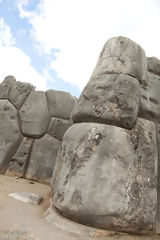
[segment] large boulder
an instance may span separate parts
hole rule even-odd
[[[22,82],[21,82],[18,81],[13,84],[9,93],[9,97],[8,98],[13,105],[18,109],[20,109],[23,104],[28,96],[29,96],[30,92],[34,90],[35,89],[32,85],[28,83]]]
[[[66,131],[72,124],[70,120],[66,120],[58,118],[52,118],[49,125],[47,132],[47,133],[61,141],[63,138],[64,134]]]
[[[145,81],[146,77],[147,65],[147,61],[144,50],[136,43],[129,39],[125,37],[119,36],[121,37],[115,37],[108,40],[105,44],[102,50],[97,63],[95,70],[94,70],[91,78],[97,77],[97,76],[116,73],[129,75],[136,78],[141,82]]]
[[[10,101],[17,109],[20,109],[26,99],[30,93],[30,92],[36,88],[31,85],[31,84],[23,82],[16,81],[16,79],[12,76],[7,76],[0,85],[0,99],[6,99]]]
[[[147,68],[147,61],[144,50],[137,44],[129,39],[124,37],[118,37],[109,39],[104,46],[98,60],[97,64],[89,81],[82,93],[74,110],[72,116],[74,123],[83,122],[94,122],[103,123],[111,125],[114,125],[128,129],[132,129],[136,121],[138,113],[140,98],[140,93],[139,84],[146,84]]]
[[[47,99],[49,112],[51,117],[53,117],[65,119],[70,119],[70,117],[76,102],[76,100],[70,93],[61,91],[52,90],[48,90],[47,92],[46,90],[46,95]]]
[[[140,99],[139,113],[138,115],[143,118],[146,119],[150,120],[154,122],[160,123],[160,76],[150,72],[148,72],[147,80],[147,84],[145,85],[140,85],[141,101]]]
[[[0,85],[0,99],[9,99],[9,97],[10,91],[13,85],[16,81],[16,79],[12,76],[7,76]]]
[[[148,57],[147,59],[148,71],[149,71],[155,74],[160,76],[160,60],[158,58],[154,57]]]
[[[18,114],[16,108],[7,100],[0,100],[0,174],[4,174],[6,171],[10,162],[18,147],[21,142],[22,138],[23,138],[20,131],[18,123]]]
[[[77,222],[94,227],[119,231],[134,232],[151,232],[155,230],[155,222],[157,202],[157,151],[156,132],[154,123],[139,118],[134,128],[130,131],[118,127],[93,123],[82,123],[73,125],[68,129],[63,138],[62,145],[59,152],[54,170],[51,184],[52,186],[52,197],[53,205],[66,217]]]
[[[73,112],[72,116],[74,122],[95,122],[109,124],[131,129],[134,125],[136,121],[138,113],[140,97],[139,83],[138,80],[130,76],[122,74],[107,74],[109,75],[104,75],[99,78],[94,78],[90,81],[89,81],[87,85],[83,91],[77,104]]]
[[[50,119],[45,93],[41,91],[32,91],[26,100],[19,112],[21,124],[22,131],[23,135],[28,137],[39,138],[43,136],[46,133]]]
[[[52,175],[56,159],[60,143],[60,141],[47,134],[41,138],[34,141],[33,147],[28,166],[25,177],[28,179],[36,180],[36,181],[49,183]]]

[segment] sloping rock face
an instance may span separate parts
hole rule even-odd
[[[3,174],[15,175],[19,177],[23,177],[42,182],[49,183],[51,178],[59,146],[64,134],[68,127],[72,125],[72,121],[70,119],[71,113],[75,104],[75,98],[68,93],[65,92],[53,91],[48,102],[47,93],[40,91],[35,91],[35,88],[29,83],[18,82],[13,76],[7,76],[0,85],[0,173]],[[52,103],[56,108],[54,114],[48,110],[52,108]],[[53,115],[60,118],[52,118]],[[67,109],[67,103],[69,107]],[[62,113],[64,108],[64,114]]]
[[[155,59],[147,59],[144,51],[139,45],[128,39],[123,37],[116,37],[108,40],[103,48],[94,71],[88,83],[84,89],[76,105],[72,114],[72,119],[75,124],[68,129],[63,138],[61,147],[58,154],[52,178],[52,201],[54,206],[66,217],[77,222],[91,226],[104,229],[136,233],[148,233],[158,231],[157,227],[160,219],[159,208],[160,185],[157,168],[159,165],[159,140],[155,124],[160,122],[160,101],[159,97],[160,87],[160,82],[158,74],[159,64],[158,60],[154,63]]]

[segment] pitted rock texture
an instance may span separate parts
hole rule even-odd
[[[26,176],[31,179],[42,182],[49,183],[54,167],[54,165],[59,146],[65,132],[72,124],[70,118],[71,112],[77,100],[68,93],[60,91],[51,91],[51,98],[47,101],[45,92],[41,91],[36,91],[32,85],[28,83],[19,82],[12,76],[7,76],[0,85],[0,173],[15,176],[22,177]],[[48,103],[53,111],[52,106],[56,107],[54,112],[56,116],[61,116],[64,118],[52,118],[52,112],[50,116],[48,109]]]
[[[54,166],[60,143],[60,141],[54,138],[47,134],[46,135],[39,139],[36,139],[34,142],[32,151],[27,170],[25,177],[28,179],[32,179],[37,181],[49,183],[52,176],[52,171],[53,173]]]
[[[104,46],[99,57],[96,67],[92,74],[91,79],[98,76],[106,74],[112,74],[114,73],[130,75],[131,76],[138,79],[141,82],[145,81],[146,79],[147,61],[144,50],[136,43],[129,39],[125,37],[119,36],[121,37],[115,37],[108,40]]]
[[[52,118],[49,125],[47,132],[49,134],[53,137],[58,138],[56,139],[62,140],[64,135],[64,134],[68,128],[72,125],[71,120],[66,120],[58,118]]]
[[[16,79],[12,76],[7,76],[0,85],[0,99],[9,99],[9,95],[12,87],[13,85],[16,81]]]
[[[24,138],[19,147],[17,151],[13,157],[12,158],[11,162],[10,162],[8,170],[8,174],[14,174],[19,177],[24,177],[25,172],[28,165],[27,165],[29,160],[32,148],[33,143],[33,139],[32,138],[24,137]]]
[[[28,97],[29,93],[35,89],[32,85],[28,83],[20,82],[16,81],[16,79],[12,76],[7,76],[4,80],[0,85],[0,99],[6,99],[10,101],[17,109],[20,109],[27,97]]]
[[[148,71],[149,71],[155,74],[160,76],[160,60],[158,58],[154,57],[148,57],[147,59]]]
[[[106,75],[101,75],[99,78],[98,76],[89,81],[82,93],[79,100],[73,113],[73,122],[96,122],[119,126],[124,128],[131,129],[134,125],[136,121],[138,113],[140,97],[139,84],[138,80],[130,76],[122,74],[110,74]]]
[[[7,100],[0,100],[0,174],[4,174],[6,171],[10,162],[18,147],[23,137],[21,134],[20,129],[18,123],[18,113],[15,107]]]
[[[156,132],[154,123],[146,120],[139,119],[133,129],[129,131],[118,127],[92,123],[82,123],[71,126],[67,131],[64,136],[57,160],[52,179],[53,205],[62,212],[63,216],[80,223],[99,228],[121,231],[138,232],[152,232],[155,228],[155,221],[157,202],[157,151]]]
[[[45,93],[41,91],[32,91],[23,105],[19,112],[21,122],[22,130],[23,135],[35,138],[39,138],[43,136],[46,132],[49,124],[50,119],[48,109]]]
[[[139,116],[146,119],[151,120],[151,121],[160,123],[160,76],[152,73],[150,72],[148,72],[147,81],[147,85],[141,85],[140,87],[141,97],[139,109]]]
[[[48,90],[46,93],[46,94],[48,105],[49,112],[51,117],[53,117],[65,119],[70,119],[70,117],[76,102],[75,98],[71,96],[72,95],[67,92],[58,91],[52,90]]]

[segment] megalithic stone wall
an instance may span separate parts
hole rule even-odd
[[[76,99],[66,92],[49,90],[46,93],[42,91],[35,91],[35,88],[29,83],[18,82],[13,76],[7,76],[0,85],[0,174],[8,174],[48,183],[51,178],[58,150],[64,134],[68,127],[72,125],[72,121],[70,117],[76,101]]]
[[[159,146],[157,142],[159,130],[156,131],[155,123],[160,123],[160,78],[159,74],[160,64],[159,60],[152,58],[146,58],[144,50],[140,46],[129,39],[124,37],[118,37],[109,39],[102,50],[95,69],[88,83],[84,89],[73,111],[72,116],[74,123],[65,133],[58,155],[52,178],[52,196],[53,204],[63,215],[72,220],[80,223],[99,228],[120,231],[138,233],[146,233],[160,231],[155,227],[159,225],[160,213],[158,204],[160,201],[157,197],[160,187],[157,188],[158,170],[157,172]]]

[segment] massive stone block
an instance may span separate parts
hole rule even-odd
[[[106,74],[118,73],[121,74],[126,74],[136,78],[141,82],[145,81],[146,77],[147,65],[147,61],[144,50],[136,43],[129,39],[125,37],[119,36],[121,37],[115,37],[108,40],[104,46],[98,60],[95,70],[94,70],[91,78]]]
[[[145,85],[140,85],[141,99],[139,109],[139,113],[138,115],[143,118],[146,119],[150,120],[154,122],[160,123],[160,76],[157,75],[150,72],[148,72],[147,80],[147,84]]]
[[[138,80],[130,76],[122,74],[111,74],[105,75],[106,74],[96,77],[90,80],[87,85],[83,91],[77,104],[72,114],[74,122],[96,122],[114,125],[130,129],[133,127],[136,121],[138,113],[140,97],[139,83]]]
[[[58,140],[62,140],[63,137],[65,132],[66,132],[66,131],[72,124],[70,120],[66,120],[57,118],[52,118],[51,120],[47,131],[48,133],[49,134],[54,137],[58,139]]]
[[[29,179],[35,180],[37,181],[49,183],[51,178],[54,167],[55,162],[59,147],[60,141],[59,141],[56,139],[47,134],[46,135],[39,139],[36,139],[34,143],[28,167],[25,177]]]
[[[7,76],[0,85],[0,99],[8,99],[9,97],[10,91],[12,87],[12,86],[16,81],[16,79],[12,76]]]
[[[33,139],[26,137],[24,137],[23,140],[20,145],[14,156],[13,156],[11,161],[9,165],[9,167],[7,171],[7,174],[11,175],[15,175],[20,177],[24,177],[25,172],[28,166],[28,163],[30,156],[33,143]]]
[[[9,98],[8,98],[13,105],[18,109],[20,109],[26,99],[32,90],[33,91],[35,89],[31,84],[17,81],[13,84],[9,93]]]
[[[155,74],[160,76],[160,60],[158,58],[154,57],[148,57],[147,59],[148,71],[149,71]]]
[[[139,118],[133,129],[129,131],[118,127],[92,123],[82,123],[73,125],[68,129],[63,138],[62,145],[58,155],[52,179],[52,186],[53,202],[54,206],[62,212],[63,216],[80,223],[94,227],[119,231],[134,232],[151,232],[155,230],[155,222],[157,202],[157,151],[156,132],[154,123]]]
[[[65,119],[70,119],[70,117],[76,102],[75,98],[71,96],[72,95],[67,92],[51,90],[48,90],[46,93],[46,94],[48,105],[50,116],[53,117]]]
[[[0,173],[3,174],[5,173],[7,169],[12,157],[15,153],[23,137],[21,135],[18,123],[18,118],[17,111],[13,105],[7,100],[0,100]]]
[[[146,84],[147,68],[147,59],[144,51],[139,45],[127,38],[122,37],[118,37],[109,39],[104,46],[98,60],[97,64],[89,81],[82,93],[80,97],[72,115],[74,123],[81,122],[94,122],[103,123],[111,125],[114,125],[128,129],[133,128],[137,118],[140,99],[140,93],[139,84]]]
[[[22,132],[24,136],[27,136],[35,138],[39,138],[45,134],[47,130],[49,123],[50,119],[48,109],[45,93],[41,91],[32,91],[23,105],[19,112],[21,123]]]

